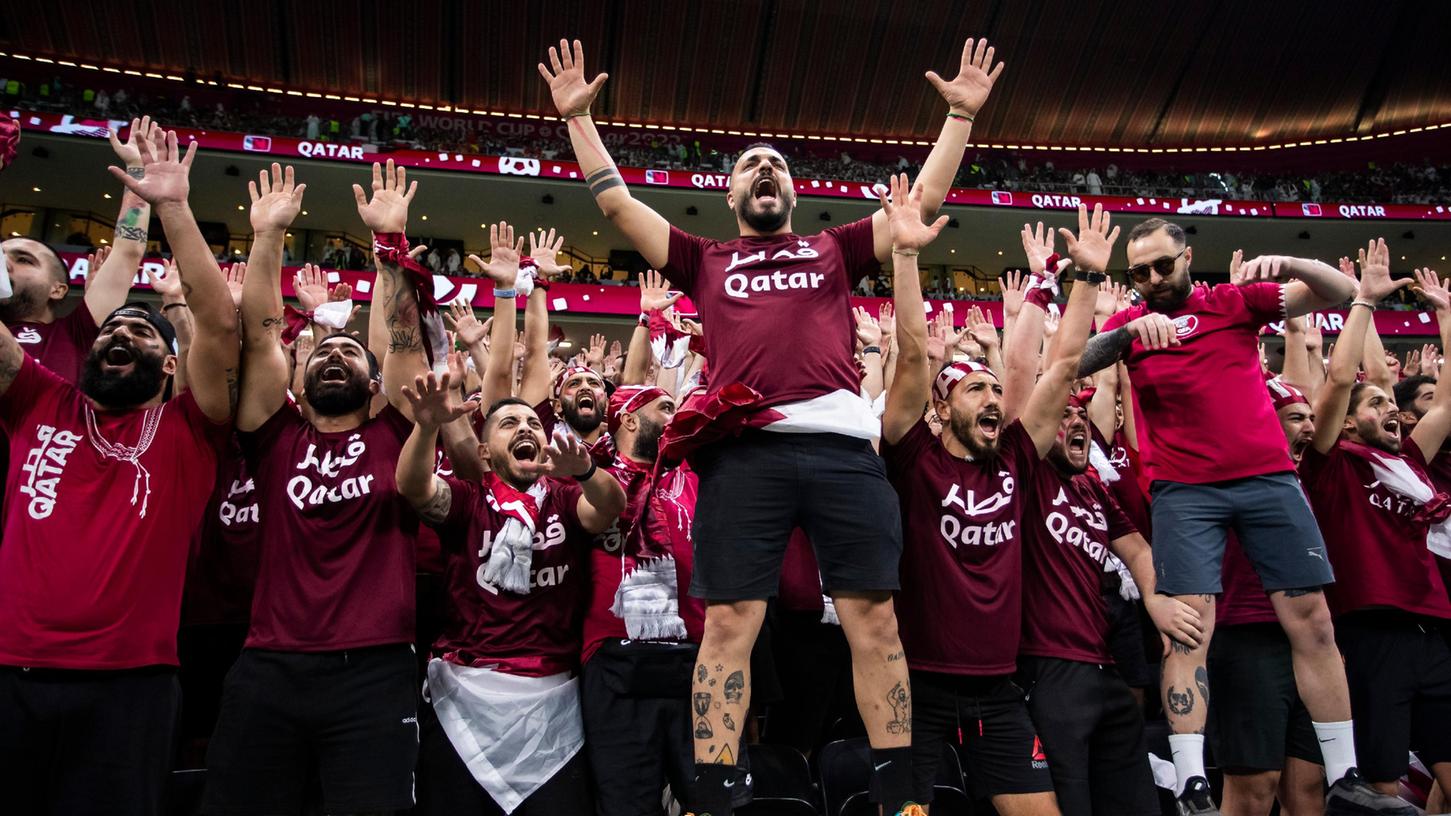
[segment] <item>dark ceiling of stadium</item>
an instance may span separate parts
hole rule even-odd
[[[986,35],[1009,65],[974,131],[975,141],[1127,146],[1238,145],[1379,132],[1451,120],[1451,62],[1442,49],[1451,24],[1451,2],[1311,2],[1126,0],[1101,3],[1043,0],[960,3],[937,0],[670,0],[511,2],[389,2],[385,0],[60,2],[6,3],[0,14],[0,45],[19,52],[318,90],[496,110],[553,113],[536,67],[548,44],[567,34],[584,42],[589,70],[611,73],[595,114],[621,120],[813,134],[930,137],[945,111],[921,73],[930,68],[951,76],[965,37]]]

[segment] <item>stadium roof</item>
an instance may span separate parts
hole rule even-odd
[[[306,3],[193,3],[176,0],[106,4],[61,0],[49,3],[12,3],[0,12],[0,47],[33,55],[402,101],[516,112],[553,113],[535,66],[561,35],[583,40],[589,69],[612,74],[595,113],[615,120],[710,127],[728,124],[787,134],[931,137],[944,109],[922,73],[930,68],[951,76],[967,36],[987,36],[1009,66],[975,128],[974,139],[1073,145],[1168,146],[1238,145],[1357,135],[1451,121],[1451,60],[1438,58],[1451,23],[1451,4],[1392,0],[1370,4],[1344,0],[1269,3],[1238,0],[1168,4],[1147,0],[1098,3],[1040,0],[982,2],[863,0],[677,0],[388,3],[383,0],[322,0]]]

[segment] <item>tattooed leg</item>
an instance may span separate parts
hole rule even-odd
[[[911,693],[906,660],[898,633],[894,609],[890,595],[883,593],[836,593],[833,597],[842,627],[851,649],[854,685],[857,703],[872,747],[878,749],[910,746],[912,730]]]
[[[707,611],[705,631],[692,680],[692,728],[696,763],[735,764],[739,758],[743,729],[747,721],[750,697],[749,663],[751,650],[764,618],[766,607],[764,600],[709,604]]]
[[[1199,648],[1171,639],[1167,641],[1162,664],[1162,703],[1174,734],[1203,734],[1205,729],[1209,697],[1206,663],[1207,652],[1213,629],[1215,603],[1213,595],[1186,595],[1175,597],[1198,611],[1204,624],[1205,635]]]

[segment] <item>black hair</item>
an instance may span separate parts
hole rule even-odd
[[[1394,397],[1399,408],[1410,411],[1409,407],[1414,400],[1421,386],[1427,384],[1434,385],[1438,384],[1436,378],[1424,375],[1413,375],[1398,382],[1393,389]]]
[[[742,156],[754,149],[763,148],[771,150],[780,154],[784,157],[784,154],[774,145],[768,142],[758,141],[747,145],[737,154],[736,159],[732,162],[732,166],[739,161]]]
[[[1374,384],[1363,380],[1357,382],[1352,386],[1347,407],[1347,415],[1354,414],[1357,409],[1359,403],[1362,399],[1365,390]]]
[[[1163,229],[1177,246],[1183,247],[1186,243],[1186,234],[1183,228],[1179,225],[1161,218],[1154,217],[1135,225],[1127,235],[1127,242],[1132,242],[1158,230]]]
[[[339,337],[355,342],[362,348],[369,366],[369,380],[378,380],[381,376],[381,371],[379,363],[376,357],[361,340],[348,334],[338,333],[328,335],[318,340],[312,353],[315,357],[323,342]]]
[[[517,405],[521,405],[533,410],[533,406],[526,400],[516,397],[511,396],[499,399],[489,406],[484,416],[483,424],[486,429],[490,422],[497,412],[506,407]]]

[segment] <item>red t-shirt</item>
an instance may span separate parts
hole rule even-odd
[[[415,555],[415,568],[418,573],[433,575],[443,574],[446,563],[436,531],[428,525],[420,525],[416,540]],[[436,451],[434,474],[440,476],[453,476],[454,472],[452,464],[440,443]]]
[[[1412,520],[1419,506],[1392,493],[1376,479],[1368,461],[1345,451],[1342,441],[1325,454],[1308,447],[1301,462],[1300,473],[1316,513],[1337,580],[1326,589],[1332,612],[1339,614],[1372,607],[1389,607],[1421,615],[1451,620],[1451,604],[1433,556],[1426,545],[1428,524]],[[1415,470],[1425,473],[1425,457],[1412,438],[1405,438],[1400,457]]]
[[[729,383],[743,383],[763,395],[762,407],[802,401],[842,389],[857,395],[862,385],[853,359],[855,328],[849,299],[851,286],[863,276],[881,270],[875,257],[871,218],[866,218],[810,236],[791,234],[720,241],[695,236],[671,226],[668,262],[660,271],[698,307],[704,325],[718,328],[704,333],[705,355],[711,362],[710,393]]]
[[[1040,462],[1033,441],[1019,420],[1003,428],[998,457],[983,462],[959,459],[948,452],[921,419],[896,445],[882,444],[889,477],[899,497],[903,527],[903,550],[900,565],[902,591],[897,594],[895,605],[908,665],[915,669],[966,675],[1002,675],[1015,671],[1020,639],[1022,611],[1022,551],[1020,541],[1024,502],[1018,488]]]
[[[1142,488],[1139,458],[1129,446],[1126,436],[1121,428],[1115,431],[1112,442],[1105,440],[1095,427],[1091,427],[1092,442],[1105,454],[1118,477],[1111,481],[1105,478],[1104,485],[1112,495],[1115,502],[1137,531],[1147,539],[1151,540],[1151,513],[1147,496]]]
[[[1223,626],[1256,623],[1276,623],[1278,618],[1255,569],[1239,542],[1233,530],[1228,530],[1222,566],[1222,592],[1217,602],[1215,612],[1216,626]]]
[[[595,442],[588,445],[591,458],[598,467],[609,468],[615,460],[616,452],[612,437],[608,430],[602,430]],[[555,412],[552,400],[547,399],[534,406],[546,436],[552,439],[556,425],[561,425],[574,435],[579,436]],[[482,425],[476,427],[476,432],[482,437]]]
[[[1100,480],[1085,473],[1067,478],[1047,462],[1029,471],[1029,508],[1024,517],[1024,549],[1022,654],[1101,664],[1113,663],[1107,643],[1109,624],[1104,593],[1105,564],[1111,541],[1137,532]]]
[[[1293,470],[1281,428],[1264,383],[1258,352],[1258,337],[1265,323],[1284,318],[1284,292],[1279,284],[1259,283],[1240,286],[1195,287],[1184,305],[1164,315],[1174,320],[1181,346],[1149,352],[1138,339],[1133,340],[1126,358],[1136,404],[1146,423],[1148,444],[1142,452],[1150,479],[1190,483],[1209,483]],[[1103,326],[1104,332],[1116,329],[1150,311],[1143,303],[1113,315]]]
[[[6,484],[5,544],[0,549],[0,665],[77,669],[118,669],[177,664],[176,639],[189,545],[216,479],[218,453],[229,427],[207,419],[189,392],[151,411],[94,412],[95,426],[104,445],[137,446],[150,416],[156,424],[152,441],[135,465],[101,457],[88,431],[89,403],[79,390],[26,355],[15,381],[0,399],[0,427],[8,434],[11,454]]]
[[[653,496],[648,494],[649,474],[647,467],[618,456],[607,469],[619,482],[627,495],[627,508],[608,530],[593,539],[590,550],[590,573],[591,585],[583,629],[583,662],[587,662],[606,640],[628,638],[625,622],[612,612],[611,608],[625,571],[633,567],[633,559],[622,551],[648,500],[654,502],[650,513],[668,515],[648,528],[678,531],[669,541],[652,543],[672,552],[675,561],[679,608],[690,641],[698,644],[703,633],[704,602],[688,595],[693,563],[690,533],[698,488],[698,476],[685,465],[664,473]]]
[[[437,528],[448,561],[446,575],[450,604],[442,634],[434,645],[434,652],[449,662],[524,676],[546,676],[574,669],[580,661],[582,608],[588,590],[587,553],[592,536],[581,528],[576,509],[582,490],[573,480],[547,479],[548,491],[539,508],[539,520],[532,546],[530,592],[522,595],[499,589],[481,579],[488,558],[493,534],[502,528],[507,518],[489,506],[483,485],[444,477],[453,494],[448,516]]]
[[[182,610],[182,625],[221,624],[245,624],[250,617],[261,546],[260,519],[254,481],[249,474],[239,443],[232,439],[225,447],[220,458],[215,488],[208,502],[202,525],[193,536]]]
[[[286,403],[256,431],[239,434],[255,481],[263,528],[261,555],[247,647],[285,651],[320,652],[413,641],[415,634],[415,547],[419,519],[396,489],[395,468],[412,424],[391,405],[353,430],[321,433],[291,403]]]
[[[84,370],[84,364],[99,334],[99,328],[84,301],[78,301],[71,312],[48,323],[21,321],[6,325],[23,350],[69,383],[78,383]]]

